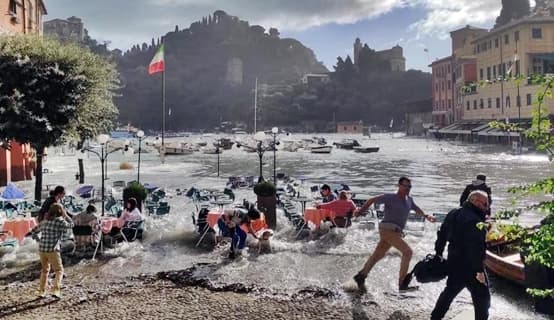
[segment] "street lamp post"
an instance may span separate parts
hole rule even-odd
[[[276,141],[276,137],[278,133],[278,127],[273,127],[271,131],[273,136],[273,181],[275,186],[277,185],[276,182]]]
[[[144,131],[140,130],[136,133],[136,135],[139,141],[138,151],[138,155],[137,174],[137,182],[140,183],[140,172],[141,154],[141,142],[144,136]]]
[[[218,139],[216,143],[216,147],[217,161],[217,177],[221,176],[220,175],[220,155],[221,139]]]
[[[254,135],[254,139],[258,142],[257,147],[257,151],[259,159],[259,177],[258,182],[259,182],[263,181],[262,164],[263,166],[262,160],[265,150],[263,146],[263,143],[265,139],[265,134],[263,131],[259,131]]]
[[[116,148],[108,153],[107,148],[107,144],[110,138],[109,135],[101,134],[97,136],[97,141],[101,146],[100,154],[96,151],[89,148],[85,148],[81,151],[83,152],[87,151],[91,152],[99,157],[101,165],[101,188],[102,216],[104,216],[105,210],[105,176],[106,172],[105,168],[105,164],[107,164],[107,156],[112,153],[120,150],[124,148]],[[125,145],[125,151],[129,150],[128,149],[128,144]]]

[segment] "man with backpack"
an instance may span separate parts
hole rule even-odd
[[[465,288],[470,291],[474,307],[475,319],[480,320],[488,319],[490,303],[490,294],[484,266],[484,262],[486,255],[486,230],[481,224],[485,222],[485,217],[488,211],[489,204],[487,192],[479,190],[471,192],[462,207],[449,212],[438,232],[435,246],[436,256],[442,256],[446,244],[448,241],[448,276],[446,287],[440,295],[431,316],[432,320],[442,319],[448,310],[454,298]]]

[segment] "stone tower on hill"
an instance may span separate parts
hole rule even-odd
[[[387,61],[390,66],[390,71],[401,72],[406,72],[406,60],[403,54],[403,48],[397,45],[389,49],[375,52],[381,59]],[[353,49],[354,63],[357,66],[359,62],[359,54],[363,47],[363,46],[359,38],[356,39],[353,45],[354,51]]]

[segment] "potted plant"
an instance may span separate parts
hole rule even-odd
[[[265,215],[266,221],[270,229],[275,229],[277,224],[276,215],[276,206],[277,202],[276,193],[276,188],[274,184],[270,182],[262,180],[254,186],[254,192],[257,196],[257,202],[258,210],[262,211]]]
[[[126,203],[128,199],[132,197],[136,199],[137,201],[137,205],[140,211],[142,212],[142,204],[145,199],[146,199],[147,195],[147,191],[142,184],[139,183],[135,181],[135,182],[130,183],[123,191],[123,197],[124,203]]]

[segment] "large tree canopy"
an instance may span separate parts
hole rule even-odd
[[[43,40],[33,36],[0,36],[0,140],[15,140],[21,143],[30,143],[37,151],[37,162],[35,196],[39,200],[42,181],[42,155],[46,147],[60,144],[69,141],[83,141],[109,129],[118,114],[112,100],[117,84],[117,73],[113,64],[83,48],[69,44],[62,44],[54,40]]]

